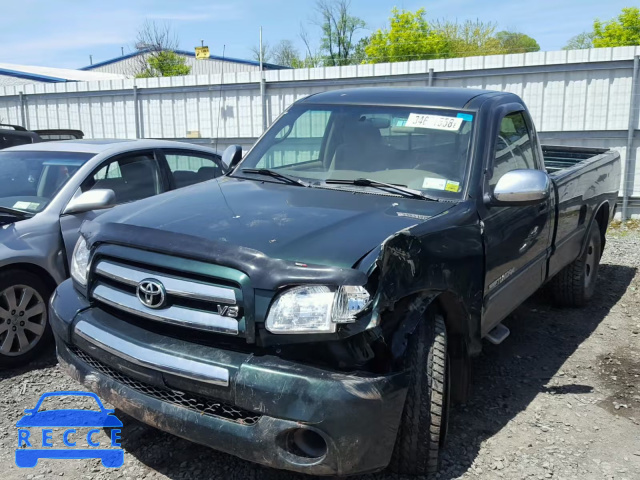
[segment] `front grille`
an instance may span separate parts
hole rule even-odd
[[[177,273],[167,273],[146,265],[140,265],[102,257],[97,260],[93,270],[93,275],[90,293],[92,299],[106,306],[118,310],[132,318],[143,319],[193,330],[237,336],[242,336],[244,327],[241,289],[223,280],[219,283],[199,280]]]
[[[248,426],[255,425],[262,416],[239,408],[230,404],[167,388],[162,388],[150,385],[127,376],[103,363],[75,346],[69,346],[69,350],[80,359],[94,369],[116,381],[143,394],[171,404],[185,408],[202,414],[220,418]]]

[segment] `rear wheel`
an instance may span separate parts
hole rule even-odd
[[[30,272],[11,270],[0,274],[0,367],[5,368],[20,366],[27,363],[41,352],[50,341],[52,336],[48,321],[47,306],[51,291],[42,280]]]
[[[448,424],[449,390],[450,385],[446,330],[444,320],[442,316],[430,310],[427,317],[410,337],[405,361],[410,373],[410,384],[390,466],[397,473],[413,475],[424,475],[436,473],[438,469],[440,449],[444,443]]]
[[[550,281],[550,290],[556,302],[561,306],[576,307],[582,307],[590,300],[594,293],[602,250],[602,241],[598,222],[594,219],[589,235],[586,248],[582,255],[564,268]]]

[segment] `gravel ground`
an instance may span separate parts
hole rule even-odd
[[[483,355],[474,363],[474,392],[468,404],[454,408],[441,472],[436,479],[455,479],[640,479],[640,247],[640,233],[618,227],[610,236],[600,272],[598,291],[589,307],[581,310],[551,308],[541,293],[516,311],[506,322],[513,334],[500,346],[486,345]],[[58,369],[51,353],[32,368],[0,373],[0,463],[3,467],[3,480],[61,477],[74,479],[97,478],[136,478],[302,479],[309,478],[258,466],[163,433],[126,417],[122,431],[125,463],[121,469],[110,470],[102,468],[98,461],[41,461],[34,469],[17,469],[13,460],[17,434],[15,424],[25,408],[31,408],[43,391],[76,389],[80,387]],[[382,473],[358,478],[370,480],[396,479],[394,475]]]

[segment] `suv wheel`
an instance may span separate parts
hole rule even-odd
[[[0,274],[0,367],[6,368],[19,366],[27,363],[42,351],[51,339],[51,332],[48,322],[47,304],[51,293],[49,289],[40,278],[30,272],[18,271],[5,271]]]

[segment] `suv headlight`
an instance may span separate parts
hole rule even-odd
[[[275,334],[331,333],[336,331],[337,324],[355,322],[355,316],[366,308],[370,299],[370,294],[361,286],[343,286],[336,288],[325,286],[309,286],[294,287],[278,295],[271,305],[266,321],[266,329]]]
[[[81,235],[74,249],[71,264],[71,276],[77,283],[86,288],[89,265],[90,251],[87,246],[87,242]]]

